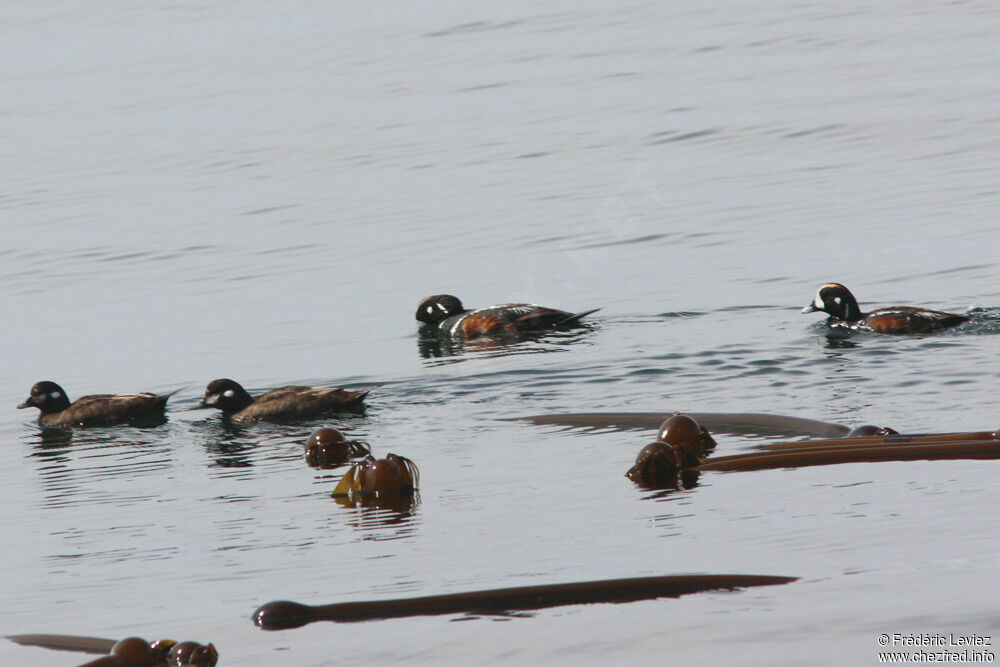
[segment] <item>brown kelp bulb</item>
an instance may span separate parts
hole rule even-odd
[[[638,483],[649,484],[659,484],[674,481],[681,467],[674,447],[662,442],[654,442],[644,447],[637,456],[635,463],[626,473],[629,478]]]
[[[310,434],[305,447],[307,463],[315,467],[334,467],[348,460],[352,453],[353,449],[340,432],[332,428],[321,428]]]
[[[670,444],[686,444],[695,445],[701,454],[714,448],[717,444],[707,431],[692,417],[682,414],[675,414],[663,422],[659,429],[657,437],[658,441]]]
[[[192,641],[185,641],[174,646],[168,656],[167,665],[174,665],[200,667],[214,667],[218,660],[218,653],[213,644],[202,645]]]
[[[309,435],[307,440],[306,447],[309,448],[315,446],[323,446],[335,443],[345,442],[345,438],[342,433],[336,429],[328,427],[324,427],[316,430]]]
[[[385,459],[377,459],[364,467],[360,480],[360,492],[365,493],[398,493],[402,490],[403,474],[399,464]]]
[[[418,473],[415,464],[407,458],[390,453],[383,459],[369,459],[365,461],[358,477],[358,491],[363,494],[413,493],[416,489]]]
[[[136,637],[130,637],[118,641],[112,648],[110,654],[120,660],[121,665],[129,667],[143,667],[154,664],[154,653],[149,643],[143,639]]]

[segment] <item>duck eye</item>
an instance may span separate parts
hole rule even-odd
[[[223,392],[223,396],[228,398],[232,398],[235,394],[234,390],[230,389],[228,389]]]

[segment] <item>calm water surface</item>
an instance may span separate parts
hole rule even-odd
[[[861,464],[750,473],[704,474],[698,487],[669,495],[639,490],[622,475],[652,433],[566,430],[500,420],[544,411],[765,411],[911,431],[994,430],[999,319],[1000,92],[996,43],[1000,10],[991,2],[787,3],[520,3],[473,7],[448,3],[128,3],[47,2],[6,7],[0,24],[2,165],[0,275],[5,361],[0,393],[0,482],[3,499],[0,631],[213,640],[225,665],[361,663],[572,663],[875,664],[880,632],[999,633],[995,462],[961,461]],[[566,607],[503,618],[416,618],[265,633],[250,625],[253,608],[274,598],[327,603],[589,579],[696,572],[794,575],[794,585],[620,605]],[[328,496],[343,470],[317,471],[305,465],[301,443],[318,424],[330,424],[421,466],[421,502],[408,512],[340,507]],[[420,297],[456,293],[469,307],[520,299],[572,310],[601,307],[585,328],[510,344],[430,345],[418,336],[412,313]],[[192,410],[209,380],[227,375],[255,392],[290,383],[377,388],[364,415],[293,426],[226,429],[216,415]],[[37,379],[56,379],[71,394],[180,389],[162,426],[43,433],[19,404]],[[912,304],[976,313],[976,322],[941,335],[907,338],[830,334],[818,316],[799,315],[821,282],[847,283],[865,306]],[[82,657],[1,644],[4,663],[72,665]],[[722,434],[718,454],[751,450],[761,439]]]

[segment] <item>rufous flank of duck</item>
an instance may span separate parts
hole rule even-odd
[[[445,294],[427,297],[420,302],[415,315],[418,321],[436,327],[442,332],[452,336],[470,338],[482,335],[534,331],[579,325],[580,319],[600,309],[594,309],[576,313],[525,303],[508,303],[471,310],[465,308],[457,297]]]
[[[38,421],[44,427],[102,426],[134,423],[163,416],[167,400],[173,393],[159,395],[147,392],[130,394],[103,394],[83,396],[71,403],[64,389],[53,381],[39,381],[31,388],[29,397],[17,407],[21,409],[35,407],[40,410]]]
[[[828,322],[831,326],[861,331],[889,334],[917,334],[928,333],[959,325],[970,319],[965,315],[916,307],[904,306],[885,307],[866,313],[862,312],[853,294],[843,284],[829,283],[821,286],[817,292],[814,301],[803,309],[803,313],[823,311],[830,315]]]
[[[241,385],[230,379],[217,379],[208,384],[204,397],[198,407],[219,409],[232,421],[240,423],[252,423],[258,421],[290,422],[312,419],[341,411],[360,408],[370,389],[356,391],[340,388],[300,386],[286,386],[275,389],[256,397],[251,396]]]

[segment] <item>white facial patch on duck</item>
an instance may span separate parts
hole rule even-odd
[[[54,400],[59,400],[62,396],[61,392],[57,391],[53,391],[48,394],[48,397]]]
[[[822,311],[825,307],[824,303],[819,292],[818,291],[813,303],[814,307]]]
[[[442,312],[447,313],[448,311],[446,307],[441,303],[437,303],[436,305]],[[428,312],[432,312],[430,308],[428,308]]]
[[[231,398],[235,396],[235,392],[231,389],[227,389],[227,390],[223,392],[223,396],[227,398]]]

